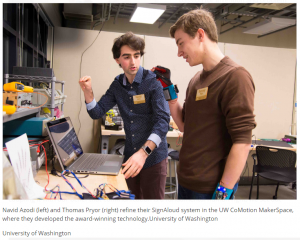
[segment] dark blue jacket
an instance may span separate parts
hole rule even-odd
[[[105,94],[97,104],[95,100],[87,105],[88,113],[92,119],[99,119],[110,109],[117,104],[123,120],[126,139],[124,155],[125,155],[124,162],[144,145],[144,143],[149,139],[156,143],[157,147],[147,159],[143,168],[148,168],[160,162],[167,157],[168,151],[166,137],[169,127],[170,113],[168,104],[164,97],[161,84],[157,81],[154,73],[139,66],[139,69],[132,84],[127,81],[125,75],[121,74],[116,77]],[[134,104],[132,96],[144,94],[145,98],[145,103],[138,104]]]

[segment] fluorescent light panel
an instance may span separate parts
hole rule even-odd
[[[270,33],[280,29],[288,27],[296,24],[296,20],[294,19],[281,18],[271,17],[273,18],[264,21],[253,26],[247,28],[242,32],[244,33],[251,34],[255,34],[260,35]]]
[[[130,22],[136,22],[140,23],[153,24],[163,13],[166,9],[166,6],[164,5],[146,4],[138,3],[135,11],[130,20]]]

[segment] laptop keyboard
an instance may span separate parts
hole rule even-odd
[[[99,167],[103,165],[106,160],[107,156],[105,155],[101,155],[101,158],[99,154],[85,154],[81,157],[84,159],[80,159],[80,161],[73,163],[75,164],[71,167],[74,169],[79,170],[90,171],[94,171],[98,169]]]

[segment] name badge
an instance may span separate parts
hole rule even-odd
[[[208,88],[207,86],[206,88],[198,89],[197,92],[195,101],[197,101],[202,100],[207,98]]]
[[[133,96],[133,98],[134,104],[138,104],[145,103],[145,95],[143,94],[139,95],[137,95]]]

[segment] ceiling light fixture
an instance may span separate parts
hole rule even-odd
[[[166,5],[149,4],[137,3],[137,6],[130,20],[130,22],[135,22],[139,23],[152,24],[163,14],[166,9]]]
[[[242,32],[244,33],[251,34],[255,34],[260,35],[269,33],[288,27],[296,24],[296,20],[295,19],[281,18],[273,17],[270,19],[268,19],[260,23],[256,24],[253,26],[247,28]]]

